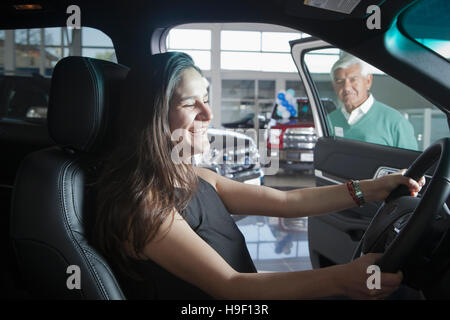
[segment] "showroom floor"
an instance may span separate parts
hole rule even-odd
[[[286,219],[267,217],[249,216],[238,221],[237,225],[245,236],[248,249],[258,271],[263,272],[308,270],[312,269],[309,254],[307,228],[307,218],[290,219]],[[275,176],[264,176],[264,184],[268,186],[283,190],[287,190],[314,186],[314,176],[306,173],[285,173],[281,171]]]

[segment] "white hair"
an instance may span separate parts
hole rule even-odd
[[[361,74],[365,77],[370,74],[372,73],[373,67],[369,64],[362,60],[350,54],[346,53],[344,53],[333,65],[331,69],[330,75],[333,83],[334,81],[334,74],[336,70],[342,68],[344,69],[354,65],[359,65],[361,70],[360,69]]]

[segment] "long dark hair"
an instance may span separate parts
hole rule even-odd
[[[169,124],[168,115],[171,98],[184,70],[192,67],[202,74],[189,55],[179,52],[169,52],[162,54],[152,55],[137,68],[131,70],[127,78],[126,88],[121,105],[121,114],[118,119],[120,140],[116,148],[104,162],[101,174],[97,183],[96,216],[92,236],[94,245],[108,259],[123,270],[128,271],[129,258],[133,256],[142,256],[143,249],[155,236],[163,222],[168,218],[173,219],[174,209],[181,213],[188,203],[198,185],[198,180],[191,166],[187,164],[175,164],[170,157],[173,146]]]

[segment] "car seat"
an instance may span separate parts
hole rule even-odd
[[[117,114],[120,88],[128,72],[128,67],[105,61],[82,57],[67,57],[58,62],[54,69],[51,86],[48,115],[48,126],[50,135],[57,145],[31,153],[23,160],[17,174],[13,189],[11,215],[11,238],[22,279],[32,298],[45,299],[126,299],[108,263],[89,243],[88,236],[89,217],[93,214],[93,203],[94,197],[92,183],[96,177],[98,164],[101,158],[112,146],[117,135],[114,118]],[[77,278],[81,286],[77,287]]]

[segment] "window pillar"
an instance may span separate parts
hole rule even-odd
[[[212,120],[212,127],[220,127],[221,125],[221,84],[221,66],[220,45],[221,25],[217,23],[212,24],[211,41],[211,86],[210,97],[212,112],[214,116]]]
[[[15,71],[16,65],[15,56],[15,30],[5,30],[5,36],[4,57],[4,70],[5,74],[8,73],[14,73]]]

